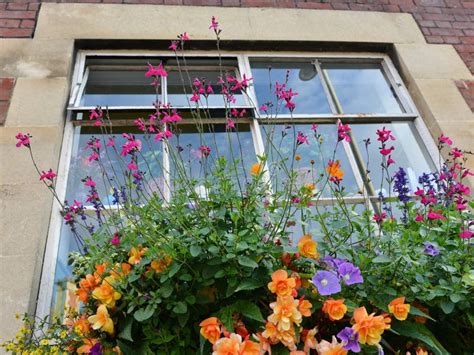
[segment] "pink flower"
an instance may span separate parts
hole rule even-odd
[[[229,129],[234,129],[235,127],[235,123],[230,117],[227,121],[226,128]]]
[[[136,137],[132,134],[127,134],[125,133],[121,135],[128,140],[127,141],[126,143],[122,145],[122,150],[120,154],[121,156],[125,156],[136,151],[140,151],[141,149],[141,141],[137,139],[134,138]]]
[[[416,218],[415,216],[415,221],[420,222],[424,220],[423,216],[419,213],[418,212]]]
[[[171,41],[171,43],[169,47],[167,47],[171,50],[176,51],[177,49],[177,41]]]
[[[268,109],[267,105],[263,104],[262,104],[259,109],[260,111],[264,111],[264,112],[268,111]]]
[[[118,233],[115,233],[112,238],[111,240],[111,244],[115,246],[118,246],[120,243],[120,238]]]
[[[338,141],[342,141],[345,140],[346,142],[350,142],[351,140],[349,133],[351,130],[351,129],[349,125],[345,125],[340,122],[338,122]]]
[[[462,151],[457,148],[454,148],[449,154],[453,156],[456,160],[456,158],[461,158],[463,155]]]
[[[389,165],[394,164],[396,163],[391,157],[391,156],[390,154],[387,160],[387,166],[391,166]]]
[[[378,223],[383,222],[386,217],[386,213],[384,212],[380,213],[382,214],[374,214],[372,218],[374,221]]]
[[[111,147],[115,146],[115,143],[113,138],[111,137],[110,137],[107,144],[106,145],[107,147]]]
[[[127,165],[127,168],[130,170],[137,170],[138,168],[138,167],[133,160]]]
[[[90,187],[94,188],[95,186],[96,188],[96,183],[89,175],[84,181],[84,185]]]
[[[438,139],[439,143],[444,144],[446,144],[450,146],[454,143],[453,142],[449,137],[445,136],[442,133],[441,135]]]
[[[218,22],[216,20],[215,16],[212,16],[211,21],[211,26],[210,24],[209,29],[213,29],[216,33],[218,30]]]
[[[312,131],[316,133],[318,126],[317,124],[312,124],[311,129]]]
[[[380,153],[381,155],[386,156],[390,154],[391,154],[392,151],[395,150],[394,146],[393,146],[389,148],[386,148],[380,149]]]
[[[159,129],[158,132],[155,136],[154,141],[155,139],[155,142],[165,139],[171,138],[173,135],[171,131],[167,129],[166,130],[162,132]]]
[[[441,214],[442,210],[434,211],[430,208],[430,209],[427,215],[428,219],[433,220],[439,220],[437,219],[445,220],[446,218]]]
[[[42,181],[46,179],[52,181],[58,175],[51,169],[50,169],[46,172],[42,171],[42,174],[40,176],[40,181]]]
[[[137,127],[139,130],[144,132],[146,131],[146,127],[144,122],[143,122],[142,118],[139,118],[134,121],[134,122]]]
[[[249,85],[249,81],[253,79],[254,78],[247,78],[245,74],[243,74],[243,78],[240,81],[236,79],[234,80],[235,84],[230,88],[232,91],[240,90],[241,89],[245,90]]]
[[[24,134],[21,132],[20,132],[14,137],[19,141],[16,143],[16,147],[18,148],[22,146],[29,147],[30,147],[30,139],[31,137],[29,133],[25,134]]]
[[[306,136],[303,135],[302,132],[298,132],[297,136],[296,140],[297,138],[297,144],[301,145],[302,144],[304,143],[309,144],[309,142]]]
[[[98,107],[95,109],[90,111],[89,119],[92,120],[98,120],[102,118],[103,116],[103,112],[101,108],[99,107]]]
[[[195,91],[193,91],[192,97],[190,99],[191,102],[197,102],[201,99],[200,98],[199,94]]]
[[[99,158],[99,156],[97,152],[95,150],[87,159],[89,163],[93,161],[97,161]]]
[[[210,147],[206,145],[202,145],[198,148],[201,153],[204,157],[206,157],[210,155],[211,151]]]
[[[163,67],[162,63],[159,64],[158,67],[154,68],[149,62],[148,65],[148,70],[145,75],[147,77],[151,77],[149,76],[156,77],[165,77],[167,76],[167,72],[166,71]]]
[[[211,85],[209,84],[208,83],[206,90],[206,92],[209,96],[209,94],[213,94],[214,92],[214,91]]]
[[[180,38],[183,42],[186,41],[190,40],[190,38],[187,32],[183,32],[185,33],[179,35],[178,38]]]
[[[395,140],[395,137],[390,133],[393,131],[389,130],[386,130],[384,126],[382,129],[383,130],[377,130],[376,133],[378,135],[378,139],[377,140],[381,142],[385,142],[390,139],[391,140]]]
[[[472,237],[474,234],[474,232],[469,231],[471,230],[466,229],[463,227],[462,229],[461,227],[460,238],[464,239],[468,239]]]

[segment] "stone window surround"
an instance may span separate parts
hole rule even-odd
[[[19,324],[11,321],[16,312],[35,312],[53,199],[39,182],[31,165],[28,154],[15,148],[14,136],[18,131],[29,132],[33,135],[33,145],[40,168],[58,168],[64,129],[65,115],[77,45],[92,40],[133,40],[168,41],[174,39],[178,33],[189,32],[192,40],[214,40],[214,34],[208,30],[211,15],[215,15],[224,29],[222,38],[227,41],[250,41],[324,43],[330,42],[349,45],[356,43],[369,47],[382,44],[391,49],[390,54],[432,136],[436,138],[441,132],[452,137],[460,148],[473,149],[474,116],[456,86],[456,80],[474,80],[472,74],[451,45],[428,45],[411,15],[394,13],[330,11],[287,9],[188,7],[132,5],[72,4],[43,3],[34,39],[0,39],[0,78],[14,77],[16,81],[4,127],[0,127],[0,166],[10,169],[0,169],[0,226],[2,245],[0,252],[1,285],[11,285],[0,290],[2,322],[0,328],[0,341],[11,337]]]

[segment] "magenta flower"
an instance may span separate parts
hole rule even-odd
[[[148,64],[148,70],[145,74],[146,77],[167,77],[167,73],[165,69],[164,70],[163,66],[161,62],[155,69],[149,62]]]
[[[111,137],[110,137],[107,144],[106,143],[106,147],[111,147],[115,146],[115,142],[113,138]]]
[[[312,124],[311,129],[312,131],[316,133],[318,126],[317,124]]]
[[[202,155],[202,156],[206,157],[210,155],[211,151],[210,147],[206,145],[202,145],[198,148]]]
[[[424,218],[419,212],[415,218],[416,223],[417,222],[420,222],[424,220]]]
[[[133,160],[127,165],[127,168],[130,170],[138,170],[138,167]]]
[[[442,133],[441,135],[438,139],[439,143],[444,144],[446,144],[450,146],[454,143],[453,142],[450,137],[444,136]]]
[[[302,132],[298,132],[296,140],[297,140],[297,144],[299,145],[304,144],[304,143],[309,144],[309,142],[307,138]]]
[[[84,181],[84,185],[90,187],[95,188],[96,184],[96,182],[89,176],[87,177],[85,177],[87,178],[82,181]]]
[[[40,176],[40,181],[47,180],[53,181],[53,179],[58,175],[51,169],[50,168],[47,172],[43,171],[42,172]]]
[[[384,212],[380,213],[382,214],[374,214],[372,218],[375,222],[379,223],[383,222],[386,217],[386,213]]]
[[[472,232],[468,229],[466,229],[463,227],[462,229],[461,227],[460,238],[464,239],[468,239],[472,237],[474,234],[474,232]]]
[[[344,262],[337,266],[337,271],[340,277],[346,285],[351,285],[361,283],[363,283],[363,277],[362,277],[360,269],[349,262]]]
[[[177,41],[171,41],[171,43],[169,47],[168,47],[169,49],[175,51],[176,53],[177,49]]]
[[[201,99],[200,98],[199,94],[195,91],[193,91],[192,97],[190,99],[191,102],[197,102]]]
[[[376,133],[378,135],[378,139],[377,140],[383,143],[390,139],[391,141],[395,140],[395,137],[390,133],[393,131],[389,130],[386,130],[384,126],[382,129],[383,130],[377,130]]]
[[[179,35],[178,38],[182,40],[183,42],[186,41],[190,40],[190,38],[187,32],[183,32],[185,33]]]
[[[166,139],[171,138],[173,135],[171,131],[167,129],[166,130],[162,132],[159,130],[154,139],[155,141],[155,142]]]
[[[264,104],[262,104],[259,109],[261,111],[267,112],[268,110],[268,106]]]
[[[319,293],[323,296],[331,295],[337,293],[341,291],[341,286],[338,279],[337,275],[332,272],[328,271],[322,271],[318,270],[311,280],[311,281],[316,287]]]
[[[437,220],[439,219],[444,220],[447,218],[440,213],[442,212],[441,210],[433,211],[430,207],[430,209],[427,215],[427,218],[431,220]]]
[[[142,118],[137,118],[134,122],[135,124],[139,130],[144,132],[146,131],[146,127],[144,122],[143,122]]]
[[[235,127],[235,122],[230,118],[227,120],[226,129],[234,129]]]
[[[209,29],[213,29],[216,33],[219,29],[218,26],[218,22],[216,20],[215,16],[212,16],[211,21],[211,26],[210,24]]]
[[[349,327],[346,327],[338,333],[337,336],[342,342],[343,343],[343,347],[345,350],[349,350],[356,353],[360,352],[359,338],[359,334]]]
[[[392,159],[390,154],[389,157],[387,159],[387,166],[391,166],[389,165],[394,164],[396,163],[395,160]]]
[[[462,151],[457,148],[454,148],[449,154],[453,156],[456,160],[456,158],[461,158],[463,155]]]
[[[351,129],[349,125],[345,125],[340,122],[338,122],[338,141],[342,141],[345,140],[346,142],[350,142],[351,140],[349,133],[350,133]]]
[[[120,238],[118,233],[115,233],[112,238],[111,240],[111,244],[115,246],[118,246],[120,243]]]
[[[396,150],[395,149],[393,145],[392,147],[388,148],[384,148],[380,149],[380,154],[384,156],[390,155],[392,151]]]
[[[95,151],[93,151],[89,157],[87,159],[89,163],[93,161],[98,161],[99,157],[99,154]]]
[[[30,145],[30,139],[31,137],[29,133],[25,134],[24,134],[21,132],[20,132],[14,137],[19,141],[16,143],[16,147],[18,148],[22,146],[28,147],[29,149]]]

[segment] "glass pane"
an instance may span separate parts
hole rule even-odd
[[[192,84],[189,80],[199,79],[201,83],[204,83],[206,90],[209,83],[213,92],[206,97],[201,94],[199,103],[200,107],[226,107],[225,97],[221,92],[221,85],[217,84],[217,83],[222,75],[220,71],[217,67],[215,70],[190,70],[180,74],[180,72],[174,71],[169,72],[167,79],[167,88],[168,102],[174,107],[179,107],[192,108],[196,106],[195,102],[190,101],[193,90]],[[231,92],[235,98],[235,102],[230,105],[234,106],[242,106],[246,105],[245,99],[243,93],[239,90]],[[233,76],[237,75],[236,71],[228,72]]]
[[[258,105],[271,103],[273,105],[272,114],[290,114],[289,110],[284,105],[281,101],[277,103],[275,89],[276,81],[280,84],[287,82],[286,87],[299,94],[292,99],[296,106],[293,114],[315,114],[332,113],[319,77],[313,64],[308,60],[304,62],[264,62],[255,60],[251,62],[253,80],[257,97]]]
[[[388,168],[392,176],[402,166],[405,170],[413,193],[418,185],[418,178],[422,173],[434,171],[435,167],[426,149],[417,133],[413,124],[408,122],[399,122],[397,123],[383,124],[379,123],[375,124],[355,124],[351,126],[354,138],[364,159],[367,164],[367,155],[363,140],[369,138],[371,143],[368,148],[370,176],[377,193],[380,191],[382,180],[382,174],[380,166],[382,159],[379,149],[380,145],[376,131],[383,128],[391,130],[395,140],[387,140],[388,149],[393,145],[394,149],[391,153],[391,158],[396,162]],[[385,175],[383,183],[383,192],[384,196],[388,196],[388,185]],[[390,195],[394,196],[393,191]]]
[[[178,133],[169,140],[173,148],[170,155],[172,185],[176,184],[176,181],[182,181],[182,169],[184,169],[187,178],[191,177],[200,180],[205,179],[209,172],[214,170],[217,162],[218,158],[225,158],[227,163],[227,167],[233,167],[232,172],[236,174],[236,178],[241,182],[250,181],[249,171],[251,167],[257,160],[249,124],[242,124],[236,124],[237,131],[227,131],[224,124],[205,125],[201,126],[200,133],[195,125],[178,125]],[[210,152],[208,156],[199,149],[202,146],[209,146]],[[178,171],[176,162],[179,162],[181,171]]]
[[[304,124],[291,126],[283,124],[276,124],[274,125],[261,125],[266,154],[268,158],[270,172],[274,189],[280,191],[287,183],[288,179],[288,175],[287,171],[291,171],[291,166],[297,172],[296,187],[300,188],[306,183],[316,183],[317,190],[324,188],[323,193],[325,197],[331,196],[330,185],[321,174],[325,174],[327,166],[329,160],[340,160],[341,168],[344,172],[344,174],[341,185],[345,187],[346,194],[353,195],[359,191],[356,181],[342,144],[339,144],[335,155],[334,150],[338,136],[336,125],[318,125],[317,131],[323,144],[319,144],[311,128],[313,126]],[[297,161],[292,161],[294,145],[296,137],[294,136],[300,132],[308,138],[309,144],[304,143],[297,147],[296,154],[301,158]]]
[[[370,113],[391,114],[402,113],[403,111],[401,106],[394,94],[379,64],[335,64],[324,64],[323,68],[327,74],[330,82],[335,91],[337,98],[342,108],[343,113],[348,114],[366,114]]]
[[[83,126],[76,127],[74,147],[72,154],[69,172],[66,199],[70,204],[75,199],[86,205],[86,201],[89,188],[80,180],[89,175],[97,183],[96,187],[103,204],[114,205],[113,187],[119,188],[125,185],[125,178],[123,172],[129,162],[129,158],[120,156],[121,148],[126,141],[121,132],[133,133],[135,129],[131,127],[114,127],[115,149],[109,147],[105,150],[108,141],[111,136],[102,135],[97,128]],[[138,169],[144,172],[143,189],[147,195],[155,191],[160,197],[164,184],[161,170],[162,164],[162,143],[155,143],[153,137],[145,139],[144,135],[140,133],[134,133],[136,138],[142,142],[141,152],[138,156]],[[104,174],[99,163],[88,159],[92,151],[84,148],[92,137],[100,139],[101,147],[100,160],[108,174]],[[144,160],[146,156],[148,165]]]
[[[85,106],[152,106],[157,99],[155,87],[151,85],[152,79],[145,77],[146,67],[145,65],[142,70],[90,70],[84,93],[80,105]]]

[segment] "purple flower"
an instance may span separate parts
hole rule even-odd
[[[341,286],[338,279],[337,275],[332,272],[328,271],[317,271],[313,277],[311,281],[316,287],[319,293],[323,296],[331,295],[337,293],[341,291]]]
[[[423,243],[424,247],[424,253],[427,255],[431,256],[435,256],[439,255],[440,251],[435,245],[430,242],[427,241]]]
[[[321,260],[330,267],[334,269],[337,269],[339,265],[345,262],[346,262],[346,260],[329,256],[326,256]]]
[[[342,279],[346,285],[350,285],[359,283],[363,283],[363,278],[362,276],[359,268],[354,266],[352,263],[348,262],[343,262],[338,266],[337,271],[339,275]]]
[[[90,350],[90,355],[101,355],[103,354],[102,351],[100,342],[93,345]]]
[[[359,334],[355,332],[352,328],[348,327],[346,327],[338,333],[337,336],[343,343],[343,347],[345,350],[349,350],[356,353],[360,352],[359,338]]]

